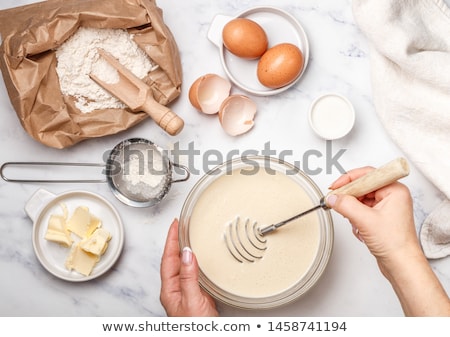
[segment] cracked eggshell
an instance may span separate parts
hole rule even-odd
[[[231,87],[231,83],[227,80],[215,74],[207,74],[198,78],[191,86],[189,92],[189,99],[191,103],[197,110],[206,114],[214,114],[218,113],[222,102],[230,95]]]
[[[240,95],[231,95],[224,100],[219,111],[219,120],[225,132],[231,136],[235,136],[243,134],[249,131],[254,125],[254,119],[257,108],[256,103],[246,96]]]

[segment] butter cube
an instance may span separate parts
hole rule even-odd
[[[81,238],[85,238],[90,236],[96,229],[102,225],[101,220],[90,214],[88,207],[84,206],[80,206],[75,209],[73,214],[67,223],[67,228],[72,232],[79,236]]]
[[[91,253],[95,255],[100,256],[106,251],[108,245],[108,241],[112,238],[109,232],[102,228],[97,228],[90,237],[83,239],[80,243],[80,248],[87,252]]]
[[[73,246],[70,253],[67,258],[65,263],[65,267],[69,270],[75,270],[80,273],[86,276],[90,275],[94,267],[99,260],[98,256],[85,251],[81,249],[79,244]]]
[[[72,245],[73,241],[69,232],[66,226],[66,220],[64,216],[52,214],[49,219],[47,230],[45,236],[46,240],[58,243],[64,246],[69,247]]]
[[[61,204],[63,211],[63,215],[54,214],[50,215],[47,230],[45,236],[46,240],[52,241],[71,248],[65,262],[66,269],[70,270],[74,270],[85,276],[89,276],[101,257],[105,252],[111,239],[110,233],[102,228],[102,221],[91,214],[88,207],[84,206],[80,206],[75,209],[68,221],[68,211],[65,204]],[[74,239],[78,242],[75,245],[71,233],[75,234],[81,239]]]

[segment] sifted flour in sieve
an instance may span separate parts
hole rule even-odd
[[[89,113],[96,109],[117,108],[125,108],[125,105],[94,82],[89,76],[91,72],[107,83],[117,83],[119,79],[117,71],[98,55],[97,48],[101,48],[113,55],[127,68],[139,78],[144,78],[155,66],[145,53],[133,40],[133,35],[122,29],[100,29],[81,27],[56,50],[57,64],[56,69],[59,79],[62,94],[74,97],[76,101],[76,106],[82,113]]]
[[[166,174],[166,171],[163,164],[162,156],[158,153],[149,155],[147,152],[142,152],[143,156],[142,158],[139,154],[132,154],[129,156],[128,167],[125,168],[129,170],[124,176],[126,180],[130,182],[132,185],[136,185],[142,182],[152,188],[157,187],[163,180]]]
[[[121,187],[133,196],[139,196],[147,200],[158,197],[163,191],[167,182],[167,168],[164,163],[162,155],[159,152],[150,150],[146,151],[140,150],[130,150],[130,153],[125,155],[123,166],[123,172],[122,179],[125,184]]]

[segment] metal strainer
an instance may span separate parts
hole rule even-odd
[[[164,150],[152,142],[141,138],[133,138],[124,141],[115,146],[108,158],[106,165],[106,172],[107,180],[112,191],[118,199],[128,205],[136,207],[145,207],[152,206],[158,203],[163,199],[170,189],[172,183],[186,181],[190,175],[189,170],[184,166],[170,161]],[[176,180],[172,180],[173,166],[179,167],[185,171],[185,177]]]
[[[132,138],[123,141],[115,146],[109,154],[105,164],[95,163],[40,162],[8,162],[3,164],[0,169],[0,174],[3,180],[10,182],[45,183],[102,183],[107,182],[116,198],[127,205],[135,207],[149,207],[155,205],[161,201],[169,191],[172,183],[186,181],[191,176],[187,167],[176,163],[172,163],[163,149],[152,142],[142,138]],[[9,167],[17,167],[19,166],[53,166],[104,167],[105,179],[20,179],[10,178],[5,175],[5,170]],[[172,180],[173,166],[181,168],[185,173],[183,178]]]

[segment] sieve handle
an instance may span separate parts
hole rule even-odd
[[[386,186],[408,175],[409,173],[409,167],[407,161],[403,158],[398,158],[380,167],[341,187],[330,192],[328,195],[333,194],[342,194],[351,195],[355,197],[360,197],[364,195]]]
[[[176,180],[172,180],[172,183],[181,182],[187,181],[188,180],[190,176],[190,172],[188,168],[187,167],[180,164],[174,163],[173,162],[173,166],[174,166],[181,169],[185,172],[185,176],[182,178]]]
[[[104,179],[33,179],[11,178],[7,176],[5,172],[8,168],[12,169],[14,167],[22,167],[51,166],[59,166],[82,167],[105,167],[105,164],[95,163],[80,163],[58,162],[33,162],[7,162],[3,164],[0,168],[0,174],[3,180],[9,182],[41,183],[102,183],[106,182],[106,178]]]

